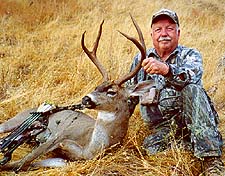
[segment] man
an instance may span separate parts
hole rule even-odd
[[[218,115],[214,108],[212,103],[203,88],[202,83],[202,76],[203,72],[202,63],[202,58],[200,54],[197,50],[178,45],[180,33],[178,16],[173,11],[166,9],[162,9],[153,15],[151,23],[151,35],[154,48],[147,49],[147,55],[142,64],[142,68],[136,76],[130,80],[129,84],[136,84],[142,81],[152,79],[156,81],[156,87],[154,91],[149,90],[149,93],[140,98],[140,106],[141,114],[145,122],[152,129],[153,134],[145,138],[143,145],[149,154],[155,154],[168,148],[174,139],[184,143],[190,142],[195,156],[203,160],[204,172],[207,175],[213,174],[220,175],[224,174],[224,170],[223,163],[220,158],[222,154],[222,137],[217,127],[218,123]],[[138,62],[140,54],[135,56],[131,69],[132,70]]]

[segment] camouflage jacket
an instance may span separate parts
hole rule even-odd
[[[172,110],[179,108],[180,105],[175,103],[178,101],[172,97],[179,97],[179,92],[188,84],[196,84],[202,87],[202,73],[203,75],[202,59],[201,55],[197,50],[178,45],[176,49],[172,52],[166,61],[170,68],[170,73],[165,76],[154,74],[148,74],[142,69],[127,83],[132,85],[145,80],[153,79],[156,83],[156,88],[161,91],[160,99],[167,99],[171,98],[171,102],[167,102],[163,105]],[[142,106],[141,104],[140,108],[142,116],[146,122],[152,121],[157,121],[157,115],[160,116],[161,113],[149,106]],[[147,57],[153,57],[158,60],[162,61],[154,48],[147,49]],[[131,66],[132,71],[139,62],[140,53],[138,53],[134,58],[134,60]],[[156,118],[155,120],[150,118]]]

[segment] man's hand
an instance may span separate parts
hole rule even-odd
[[[152,57],[151,57],[144,59],[142,63],[142,66],[145,71],[150,74],[157,74],[165,76],[169,71],[169,66],[165,63],[161,62],[157,60]]]

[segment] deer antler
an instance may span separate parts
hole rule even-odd
[[[86,31],[83,33],[81,41],[82,48],[87,55],[96,66],[102,75],[104,80],[105,81],[109,80],[108,74],[104,67],[102,65],[97,58],[96,54],[98,46],[102,31],[102,26],[104,22],[104,20],[103,20],[100,26],[99,30],[98,35],[94,44],[93,50],[91,51],[88,50],[84,43],[84,38]]]
[[[125,34],[119,31],[119,32],[129,40],[133,42],[137,47],[140,50],[141,54],[141,58],[138,64],[133,71],[124,76],[120,79],[116,80],[115,83],[120,86],[121,85],[128,80],[134,76],[141,68],[142,61],[145,59],[146,55],[146,48],[144,40],[143,35],[140,28],[135,20],[130,13],[131,18],[136,29],[138,33],[139,37],[139,39],[141,43],[139,43],[136,39]]]

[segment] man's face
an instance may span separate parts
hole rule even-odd
[[[160,54],[162,52],[171,52],[177,47],[180,34],[180,30],[178,29],[177,25],[173,23],[172,19],[171,19],[168,17],[160,17],[157,21],[152,24],[152,28],[151,35],[153,42],[153,44],[157,52],[160,52],[157,54]]]

